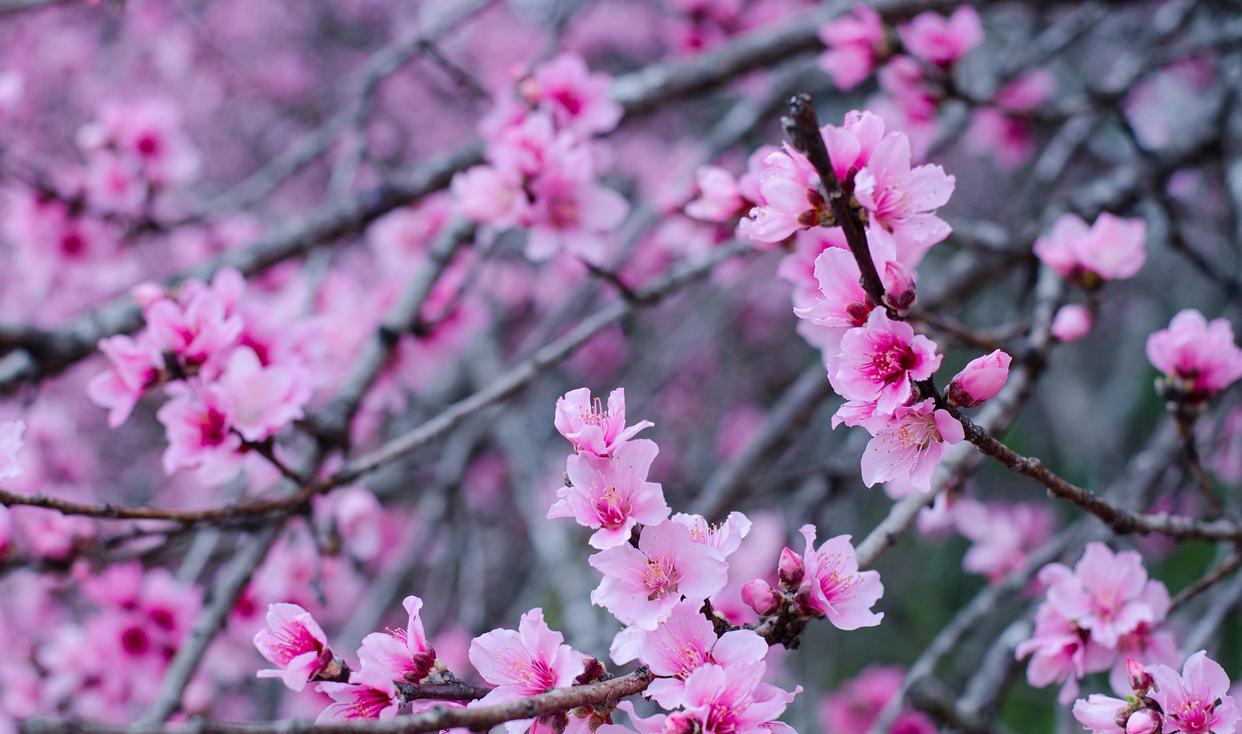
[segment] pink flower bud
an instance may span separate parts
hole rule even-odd
[[[766,615],[775,612],[778,606],[777,595],[768,582],[762,579],[754,579],[743,586],[741,593],[743,601],[759,615]]]
[[[1146,668],[1140,663],[1132,658],[1126,657],[1126,670],[1130,686],[1136,693],[1143,694],[1155,685],[1153,678]]]
[[[901,313],[907,313],[916,300],[916,286],[914,274],[910,269],[895,260],[883,264],[883,271],[881,275],[885,289],[885,300],[890,307]]]
[[[1070,304],[1061,307],[1057,312],[1051,326],[1051,334],[1062,342],[1072,342],[1084,337],[1091,329],[1093,325],[1093,319],[1088,309],[1082,305]]]
[[[699,721],[691,714],[684,712],[677,712],[669,715],[665,721],[664,730],[664,734],[696,734],[700,728]]]
[[[798,587],[801,583],[803,576],[803,566],[801,557],[789,547],[785,547],[781,553],[778,565],[778,576],[783,587],[790,590]]]
[[[972,360],[951,381],[947,391],[947,398],[951,404],[960,407],[971,408],[979,405],[993,396],[1001,389],[1007,380],[1012,359],[1010,355],[998,349],[987,355]]]
[[[1125,730],[1126,734],[1154,734],[1160,731],[1162,723],[1160,715],[1150,709],[1140,709],[1132,714],[1128,719],[1125,726]]]

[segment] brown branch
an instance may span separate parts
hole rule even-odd
[[[459,728],[475,731],[486,731],[502,723],[569,711],[582,707],[612,707],[618,700],[644,692],[653,678],[645,667],[629,674],[601,682],[554,689],[545,693],[494,705],[466,708],[441,706],[423,713],[383,720],[320,723],[298,720],[252,723],[231,723],[198,720],[175,724],[112,725],[75,721],[56,721],[29,719],[20,724],[22,734],[413,734]]]
[[[1201,577],[1183,589],[1171,600],[1169,609],[1170,613],[1182,606],[1197,595],[1210,588],[1227,577],[1242,565],[1242,552],[1234,551],[1231,555],[1211,569]]]
[[[884,288],[870,252],[863,223],[859,217],[851,208],[850,198],[836,174],[821,133],[818,119],[810,95],[800,92],[789,99],[788,116],[781,118],[781,123],[793,147],[807,158],[818,174],[825,198],[831,209],[836,225],[842,227],[850,250],[860,269],[860,283],[868,296],[876,305],[885,305]]]

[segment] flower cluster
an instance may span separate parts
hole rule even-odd
[[[1230,680],[1221,666],[1207,657],[1205,651],[1199,651],[1187,658],[1181,672],[1164,664],[1145,666],[1130,658],[1126,659],[1127,685],[1116,688],[1118,692],[1133,691],[1125,700],[1095,693],[1074,703],[1073,712],[1076,719],[1094,734],[1153,734],[1182,732],[1189,734],[1234,734],[1240,718],[1235,700],[1230,694]]]
[[[1176,662],[1177,650],[1172,634],[1162,627],[1169,610],[1169,594],[1164,584],[1148,577],[1139,554],[1133,551],[1114,552],[1101,542],[1088,543],[1083,556],[1072,570],[1057,562],[1040,570],[1039,581],[1047,587],[1047,596],[1038,609],[1033,637],[1017,647],[1018,658],[1031,657],[1027,670],[1028,681],[1034,686],[1043,687],[1055,682],[1062,683],[1060,699],[1065,704],[1077,695],[1079,680],[1089,673],[1111,670],[1110,678],[1114,689],[1125,690],[1127,657],[1148,664]]]
[[[821,717],[824,732],[828,734],[867,734],[872,731],[878,717],[896,696],[900,696],[905,673],[900,667],[872,665],[864,669],[855,677],[843,683],[831,694],[824,699],[821,705]],[[932,720],[924,713],[908,708],[902,710],[887,731],[891,734],[933,734],[938,730]]]
[[[235,270],[222,270],[209,284],[190,280],[173,293],[153,285],[139,287],[135,292],[143,307],[146,327],[133,337],[120,335],[103,339],[99,348],[109,360],[108,368],[89,383],[89,395],[94,402],[109,409],[109,422],[114,428],[125,422],[142,396],[163,386],[170,398],[157,412],[170,443],[164,454],[164,467],[170,474],[180,469],[200,469],[207,480],[227,478],[238,471],[247,448],[270,441],[284,427],[301,416],[313,390],[306,328],[278,328],[270,312],[248,298],[245,281]]]
[[[568,251],[596,265],[603,264],[608,234],[620,223],[630,208],[622,195],[596,182],[604,156],[590,137],[614,129],[623,111],[609,96],[609,76],[590,72],[580,57],[566,54],[551,60],[519,78],[513,88],[499,98],[494,109],[481,124],[488,145],[485,154],[488,162],[456,175],[451,188],[463,215],[501,230],[516,226],[527,230],[526,254],[533,260],[544,260],[561,251]]]
[[[1163,396],[1172,402],[1183,402],[1196,405],[1205,403],[1242,377],[1242,350],[1237,346],[1231,324],[1222,317],[1208,322],[1200,312],[1188,308],[1175,315],[1168,328],[1157,331],[1149,336],[1146,345],[1147,357],[1162,374],[1158,387]]]

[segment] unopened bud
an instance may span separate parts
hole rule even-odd
[[[743,601],[759,615],[767,615],[775,612],[779,605],[777,592],[772,588],[768,582],[762,579],[754,579],[743,586],[741,593]]]
[[[787,589],[791,590],[800,586],[804,573],[802,560],[800,556],[787,546],[781,552],[778,564],[778,574],[781,585]]]
[[[950,404],[957,407],[970,408],[978,406],[995,395],[1003,387],[1007,380],[1012,359],[1010,355],[998,349],[991,353],[971,361],[952,379],[946,392],[946,396]]]
[[[1130,715],[1125,725],[1125,734],[1158,734],[1162,728],[1161,716],[1153,710],[1144,708],[1136,711]]]
[[[1154,686],[1154,681],[1152,676],[1143,665],[1132,658],[1126,657],[1126,670],[1129,683],[1131,687],[1136,693],[1141,695],[1145,693]]]

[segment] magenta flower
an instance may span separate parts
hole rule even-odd
[[[1207,401],[1242,376],[1242,352],[1235,343],[1232,327],[1226,319],[1218,318],[1208,322],[1200,312],[1188,308],[1175,315],[1167,329],[1160,330],[1149,336],[1146,345],[1147,355],[1152,364],[1164,374],[1176,392],[1195,402]]]
[[[471,663],[484,679],[497,687],[471,706],[484,706],[545,692],[554,688],[573,685],[575,678],[583,673],[587,657],[564,644],[562,634],[549,629],[539,607],[522,614],[518,630],[497,629],[477,637],[471,642],[468,655]],[[528,729],[533,721],[529,720],[507,722],[506,727],[510,734],[520,734]]]
[[[7,479],[18,475],[22,471],[18,453],[22,446],[22,436],[25,430],[25,423],[19,420],[0,423],[0,479]]]
[[[603,264],[607,239],[606,235],[617,227],[629,212],[629,203],[621,194],[596,183],[588,149],[576,148],[565,152],[549,162],[528,187],[533,200],[527,215],[529,230],[525,253],[531,260],[542,261],[561,251],[567,251],[595,264]]]
[[[1121,219],[1107,212],[1101,214],[1090,228],[1077,215],[1070,213],[1062,215],[1054,224],[1050,233],[1036,240],[1033,250],[1041,261],[1066,279],[1094,286],[1101,280],[1116,280],[1130,278],[1138,272],[1145,262],[1146,224],[1142,219]]]
[[[864,326],[851,329],[841,339],[841,354],[830,364],[829,373],[833,387],[842,397],[852,401],[876,401],[879,413],[892,414],[911,399],[913,392],[912,382],[929,378],[940,366],[943,356],[937,353],[935,342],[922,335],[917,335],[908,323],[890,320],[883,310],[877,309],[870,314]]]
[[[244,328],[244,322],[240,316],[231,312],[230,307],[216,291],[210,288],[198,288],[193,290],[183,303],[167,298],[156,299],[144,308],[147,327],[162,351],[174,353],[186,367],[198,367],[215,358],[220,358],[224,352],[236,343]]]
[[[910,23],[898,26],[898,33],[907,51],[916,57],[937,65],[946,66],[956,61],[983,41],[983,28],[977,13],[970,5],[962,5],[948,18],[930,11],[919,14]]]
[[[592,555],[587,562],[605,577],[591,595],[592,602],[607,609],[624,624],[635,625],[651,631],[671,613],[672,609],[683,597],[701,603],[724,587],[727,581],[727,565],[719,550],[694,541],[688,528],[676,522],[668,521],[643,528],[637,549],[627,543]]]
[[[814,261],[813,274],[817,289],[810,304],[801,308],[795,307],[795,315],[842,334],[848,329],[864,326],[875,306],[860,284],[860,272],[857,262],[849,251],[840,247],[829,247],[818,254]],[[897,260],[896,244],[891,234],[882,228],[872,227],[867,230],[869,248],[885,289],[887,301],[896,306],[908,305],[914,301],[914,275]],[[840,228],[833,228],[832,232],[840,232]]]
[[[431,673],[436,661],[436,652],[428,641],[419,615],[423,601],[417,596],[408,596],[402,602],[408,616],[407,628],[368,634],[363,640],[358,651],[360,668],[351,674],[349,682],[380,690],[389,690],[398,682],[417,683]]]
[[[914,267],[931,246],[945,239],[952,229],[933,212],[947,203],[955,189],[955,178],[945,173],[941,166],[928,164],[911,168],[911,148],[909,139],[903,133],[891,133],[884,136],[872,152],[866,164],[856,175],[854,193],[861,205],[869,212],[873,226],[880,225],[891,231],[904,252],[901,260]]]
[[[381,689],[349,683],[324,682],[317,685],[317,690],[330,696],[333,700],[317,717],[316,724],[337,721],[392,719],[396,716],[400,707],[400,701],[391,690],[391,686]]]
[[[1072,574],[1059,571],[1052,572],[1057,579],[1048,589],[1048,602],[1080,628],[1089,631],[1092,639],[1104,647],[1115,649],[1122,635],[1132,632],[1142,623],[1153,624],[1159,620],[1146,592],[1149,581],[1140,555],[1134,551],[1125,551],[1114,554],[1103,542],[1088,543],[1083,556],[1075,566]]]
[[[279,677],[290,690],[299,691],[333,661],[333,655],[327,644],[326,635],[310,613],[296,604],[277,603],[269,606],[266,619],[267,627],[256,634],[253,641],[260,654],[277,667],[258,671],[258,678]]]
[[[606,411],[598,398],[592,400],[589,388],[580,388],[569,392],[557,400],[554,423],[559,433],[573,444],[578,451],[590,453],[603,457],[611,456],[614,451],[642,430],[653,425],[650,421],[642,421],[632,426],[625,426],[625,394],[623,388],[614,389],[609,396]]]
[[[819,30],[819,38],[828,49],[819,58],[819,67],[831,75],[836,86],[843,90],[852,89],[865,80],[874,69],[885,46],[885,31],[881,15],[873,9],[864,5],[856,5],[850,14],[844,15],[825,24]]]
[[[848,535],[838,535],[824,542],[817,550],[814,546],[816,528],[808,523],[799,530],[807,542],[802,558],[803,578],[796,597],[802,609],[814,616],[824,616],[836,627],[846,631],[879,625],[885,614],[872,612],[871,608],[883,595],[884,589],[877,571],[859,571],[856,553]]]
[[[820,130],[836,175],[843,182],[850,180],[864,167],[868,165],[874,151],[886,137],[884,122],[881,117],[869,111],[850,110],[844,117],[842,126],[825,125]],[[900,135],[900,133],[889,133],[889,135]]]
[[[1184,732],[1190,734],[1234,734],[1240,717],[1234,699],[1229,694],[1230,680],[1221,666],[1207,657],[1205,651],[1198,651],[1186,660],[1181,674],[1166,665],[1154,665],[1149,669],[1157,688],[1149,694],[1160,707],[1164,715],[1164,733]]]
[[[165,471],[171,475],[179,469],[203,469],[206,481],[224,480],[239,469],[237,459],[242,443],[241,437],[232,431],[228,405],[219,391],[213,387],[203,387],[195,383],[184,385],[178,383],[171,399],[157,411],[157,418],[164,426],[169,444],[162,457]]]
[[[638,644],[638,656],[658,678],[647,688],[646,695],[665,708],[671,709],[681,705],[685,679],[703,664],[716,664],[726,668],[736,664],[748,665],[763,661],[769,649],[768,643],[752,631],[743,629],[727,632],[718,638],[713,625],[700,611],[701,603],[684,600],[675,606],[668,618],[653,631],[640,631],[641,639]]]
[[[610,98],[611,78],[606,74],[592,74],[581,57],[573,54],[562,54],[538,67],[530,78],[521,83],[520,92],[530,103],[550,109],[559,129],[568,130],[583,136],[608,132],[616,126],[622,115],[622,108]]]
[[[766,667],[761,663],[725,667],[708,663],[697,668],[686,680],[681,701],[684,711],[671,714],[665,724],[665,732],[700,731],[716,734],[770,734],[778,718],[802,689],[799,685],[792,693],[760,681]]]
[[[861,472],[864,483],[869,487],[881,482],[887,482],[893,490],[903,494],[911,489],[930,492],[932,475],[942,458],[945,444],[954,444],[964,439],[964,430],[960,422],[943,409],[935,409],[933,399],[929,398],[911,406],[899,406],[894,414],[881,420],[879,416],[864,424],[872,434],[861,461]]]
[[[1125,713],[1129,705],[1127,701],[1100,694],[1092,694],[1088,698],[1075,701],[1072,710],[1074,717],[1085,727],[1094,734],[1122,734],[1126,729],[1117,721]]]
[[[998,393],[1007,380],[1012,357],[1004,351],[998,349],[987,355],[974,359],[965,366],[962,371],[953,377],[946,391],[946,397],[952,405],[969,408],[978,406]]]
[[[566,470],[571,486],[558,488],[558,500],[548,510],[547,518],[572,517],[581,525],[595,530],[589,541],[591,546],[601,550],[627,543],[636,524],[652,525],[660,523],[668,517],[670,509],[665,500],[660,484],[647,481],[648,471],[658,452],[656,443],[643,438],[623,443],[607,458],[590,453],[576,454],[568,458]]]

